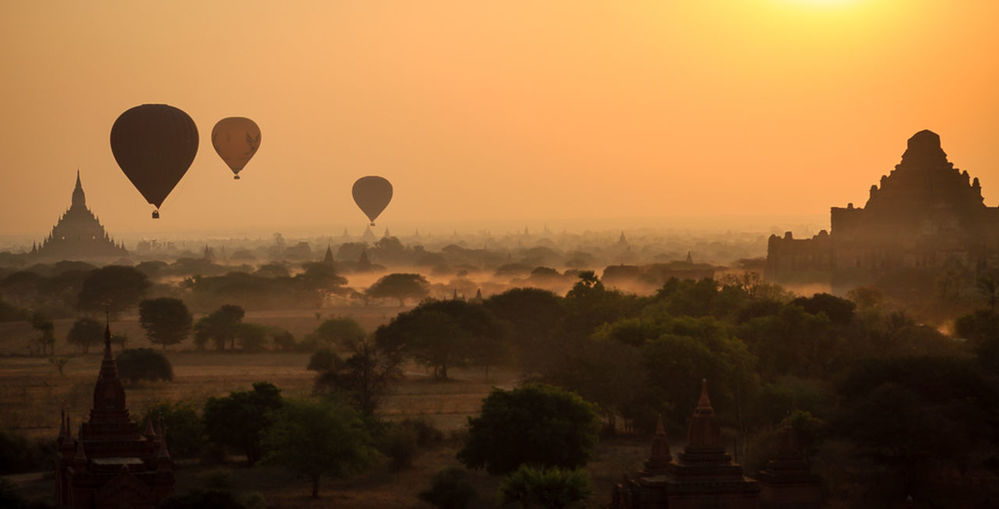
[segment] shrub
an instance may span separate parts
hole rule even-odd
[[[424,501],[441,509],[465,509],[476,496],[476,491],[469,481],[467,471],[459,467],[448,467],[437,473],[434,477],[430,488],[419,493],[419,498]]]
[[[162,380],[171,381],[173,377],[172,367],[168,359],[160,352],[148,348],[126,349],[117,358],[118,371],[120,377],[134,383],[140,380]]]
[[[483,402],[481,416],[469,419],[469,435],[462,450],[458,454],[458,459],[469,468],[485,468],[491,474],[505,474],[513,471],[523,464],[538,464],[552,467],[577,468],[586,465],[596,444],[600,425],[594,406],[573,393],[545,385],[528,385],[509,391],[495,389]]]
[[[167,431],[166,436],[168,450],[172,456],[180,458],[195,458],[202,454],[207,441],[205,435],[203,423],[193,403],[189,402],[163,402],[154,406],[147,411],[145,418],[157,420],[162,418]]]
[[[381,439],[379,445],[380,451],[390,459],[390,470],[397,471],[410,467],[417,452],[417,434],[410,428],[396,424],[391,426],[386,430]]]
[[[590,496],[591,492],[586,474],[582,469],[572,470],[555,467],[551,468],[523,465],[514,472],[505,478],[500,489],[501,500],[504,505],[519,502],[525,507],[536,505],[551,509],[559,509],[567,507],[576,502],[584,500]]]
[[[341,358],[327,348],[324,348],[313,353],[310,358],[307,368],[309,370],[322,372],[332,370],[342,364]]]
[[[48,441],[31,441],[23,436],[0,428],[0,474],[9,474],[50,469],[54,468],[52,462],[55,452],[54,446]]]

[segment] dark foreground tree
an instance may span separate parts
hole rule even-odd
[[[142,301],[139,306],[140,324],[146,332],[149,339],[152,343],[161,345],[164,349],[169,345],[180,343],[191,333],[193,321],[192,316],[185,304],[179,299],[165,297]]]
[[[399,357],[385,353],[369,342],[365,341],[356,345],[352,356],[345,361],[339,362],[335,359],[330,360],[331,366],[316,377],[316,391],[340,393],[345,394],[364,417],[373,416],[381,400],[394,382],[402,377]]]
[[[484,400],[480,417],[469,418],[469,435],[463,448],[458,454],[458,459],[469,468],[484,468],[491,474],[503,474],[511,472],[523,464],[535,464],[549,467],[578,468],[587,463],[598,440],[599,420],[594,406],[573,393],[545,385],[529,385],[510,391],[496,389]]]
[[[81,318],[74,323],[67,335],[67,342],[77,346],[85,353],[89,352],[90,347],[98,345],[102,343],[104,338],[105,326],[98,321],[88,318]]]
[[[136,306],[150,286],[147,276],[133,267],[110,265],[92,271],[83,282],[78,298],[78,310],[90,312],[101,312],[108,310],[113,318],[125,311]]]
[[[172,367],[168,359],[160,352],[147,348],[127,349],[117,356],[118,373],[120,377],[134,383],[140,380],[164,380],[169,381],[173,379]]]
[[[458,300],[427,301],[412,310],[398,315],[387,325],[380,327],[375,334],[376,343],[381,350],[402,356],[410,357],[434,370],[435,378],[446,379],[449,367],[466,365],[471,363],[488,366],[498,361],[503,350],[501,325],[483,305]]]
[[[562,509],[590,497],[591,491],[586,473],[583,469],[570,470],[555,467],[549,468],[523,465],[514,472],[505,478],[500,489],[502,504],[507,505],[519,502],[522,507],[542,507],[548,509]]]
[[[206,443],[204,425],[192,402],[179,401],[158,403],[147,411],[145,418],[157,421],[161,418],[167,430],[166,436],[167,446],[171,456],[178,458],[196,458],[203,454]]]
[[[289,400],[275,416],[275,421],[265,432],[263,444],[268,452],[268,461],[281,465],[296,473],[308,477],[312,485],[312,498],[318,498],[320,478],[325,475],[337,478],[344,477],[365,467],[371,463],[376,453],[372,445],[372,441],[359,417],[349,406],[334,400]]]
[[[476,492],[468,478],[468,473],[465,469],[458,467],[448,467],[437,473],[432,480],[430,488],[419,493],[419,499],[441,509],[465,509],[476,496]]]
[[[885,469],[886,476],[878,481],[878,493],[899,500],[911,493],[917,500],[930,495],[924,480],[947,468],[962,472],[982,468],[982,451],[995,451],[999,443],[999,381],[982,370],[973,359],[919,357],[868,361],[856,364],[839,385],[840,410],[831,423],[833,433],[847,438],[857,445],[860,453]]]
[[[261,440],[262,433],[272,423],[271,414],[282,407],[283,400],[277,387],[267,382],[258,382],[253,384],[253,390],[232,392],[229,396],[221,398],[209,398],[204,407],[203,417],[206,433],[210,440],[219,444],[237,449],[245,453],[251,466],[262,457]]]

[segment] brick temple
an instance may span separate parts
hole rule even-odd
[[[110,338],[110,327],[105,330],[104,354],[93,396],[93,404],[88,421],[81,423],[77,438],[72,437],[70,421],[65,414],[61,416],[55,489],[57,506],[83,509],[88,508],[110,508],[151,509],[173,493],[174,483],[173,463],[166,446],[164,423],[146,422],[143,430],[130,418],[123,387],[111,349]]]
[[[793,439],[793,433],[788,428],[782,431],[782,446],[778,455],[760,474],[759,481],[746,477],[741,466],[735,463],[724,448],[720,426],[709,398],[706,381],[702,381],[700,398],[689,423],[687,443],[682,453],[673,458],[661,417],[651,447],[650,457],[640,473],[625,476],[624,481],[615,487],[610,509],[817,509],[821,500],[821,488],[818,477],[811,474]]]

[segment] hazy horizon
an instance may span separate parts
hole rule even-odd
[[[996,19],[999,3],[978,2],[955,5],[926,2],[757,0],[742,2],[646,2],[607,5],[597,2],[483,5],[464,2],[405,4],[300,2],[280,6],[221,2],[58,4],[7,3],[0,7],[0,59],[7,79],[0,83],[0,103],[7,115],[0,134],[3,155],[0,235],[43,238],[69,203],[75,172],[80,169],[89,204],[113,235],[154,237],[188,232],[301,231],[361,232],[367,222],[350,197],[351,182],[364,175],[382,175],[394,183],[395,195],[374,231],[473,230],[571,225],[613,230],[634,221],[640,227],[733,229],[827,223],[829,206],[864,205],[868,188],[898,163],[907,138],[920,129],[934,129],[955,166],[980,179],[987,205],[999,202],[999,111]],[[107,140],[112,123],[124,110],[142,103],[167,103],[185,110],[195,120],[202,140],[193,166],[163,205],[159,220],[116,165]],[[208,138],[215,121],[227,116],[253,117],[264,134],[260,149],[235,183]]]

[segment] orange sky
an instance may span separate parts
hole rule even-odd
[[[310,228],[337,234],[346,226],[359,233],[365,222],[349,196],[354,179],[374,173],[393,181],[396,196],[378,225],[461,227],[506,222],[515,225],[615,219],[650,225],[747,215],[828,220],[828,206],[865,202],[868,187],[898,162],[908,136],[926,127],[939,133],[952,162],[981,179],[988,205],[999,202],[999,29],[999,1],[788,0],[491,2],[397,1],[240,2],[3,2],[0,6],[0,155],[0,233],[44,236],[69,202],[75,170],[81,168],[89,203],[113,233],[156,233],[199,230]],[[140,103],[166,103],[188,111],[199,127],[202,145],[190,171],[164,203],[160,221],[116,166],[107,139],[119,113]],[[208,139],[214,122],[226,116],[251,116],[263,131],[262,147],[235,183]]]

